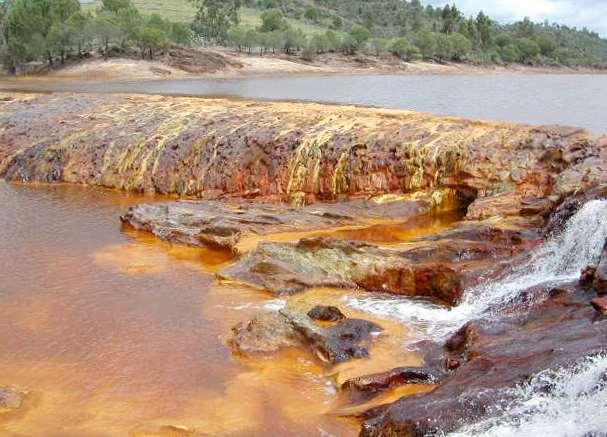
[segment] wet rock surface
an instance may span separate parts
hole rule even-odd
[[[251,356],[259,354],[275,353],[282,348],[296,346],[302,346],[306,348],[322,362],[332,365],[353,359],[367,357],[369,353],[367,347],[374,335],[381,333],[383,329],[378,325],[370,321],[346,318],[329,327],[323,327],[316,324],[308,315],[288,309],[261,313],[248,323],[242,323],[234,327],[231,343],[235,350],[239,353]]]
[[[254,250],[232,265],[218,273],[223,278],[248,283],[277,294],[290,294],[314,287],[333,287],[348,288],[361,287],[367,290],[431,298],[444,303],[453,305],[460,300],[463,290],[461,281],[457,273],[446,265],[438,263],[416,263],[401,253],[358,242],[328,238],[307,238],[295,243],[285,243],[263,242]]]
[[[444,373],[437,369],[431,369],[411,367],[399,367],[388,371],[374,374],[361,376],[348,380],[342,384],[341,390],[347,392],[351,400],[355,402],[365,399],[369,399],[378,393],[395,387],[407,384],[437,384],[443,378]]]
[[[279,233],[313,231],[345,226],[361,225],[372,220],[402,220],[429,212],[430,208],[429,202],[421,200],[406,200],[384,201],[380,198],[375,200],[360,199],[331,204],[321,203],[299,208],[284,204],[272,204],[253,202],[243,200],[209,201],[180,201],[157,204],[144,204],[131,207],[121,218],[123,222],[137,229],[151,232],[160,238],[173,242],[201,246],[205,245],[219,247],[237,251],[238,243],[247,238]]]
[[[470,218],[517,214],[534,206],[531,200],[566,194],[607,180],[601,165],[607,148],[606,141],[598,141],[582,130],[551,126],[536,127],[439,117],[404,111],[299,103],[274,103],[237,100],[131,95],[20,94],[2,93],[11,99],[0,104],[0,175],[8,180],[81,183],[148,192],[171,193],[208,198],[223,194],[244,197],[278,198],[300,203],[321,200],[341,200],[345,196],[409,193],[433,189],[435,203],[441,205],[473,203],[469,211]]]
[[[361,435],[368,436],[409,435],[424,435],[455,430],[464,423],[476,420],[490,413],[492,408],[501,405],[508,400],[508,389],[525,382],[530,377],[544,370],[571,365],[581,357],[607,351],[607,322],[599,318],[589,302],[592,296],[586,290],[570,289],[568,294],[560,293],[523,314],[473,321],[465,325],[446,342],[443,356],[450,360],[456,360],[461,364],[449,373],[436,389],[428,393],[406,397],[388,406],[369,413],[373,416],[363,423]]]
[[[333,306],[325,306],[317,305],[310,310],[307,314],[311,319],[316,320],[332,322],[338,321],[347,318],[337,307]]]

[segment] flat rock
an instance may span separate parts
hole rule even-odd
[[[459,275],[447,265],[439,263],[416,263],[401,253],[358,242],[328,238],[307,238],[295,243],[262,242],[252,251],[218,274],[223,278],[248,283],[277,294],[290,294],[314,287],[361,287],[367,290],[430,298],[451,305],[456,304],[462,296],[463,290]]]
[[[387,201],[380,199],[360,199],[337,203],[319,203],[303,207],[298,207],[277,203],[261,203],[242,200],[208,201],[179,201],[155,204],[144,204],[130,207],[120,220],[136,229],[148,231],[160,238],[168,241],[191,245],[221,247],[238,252],[238,245],[249,237],[254,239],[265,235],[289,232],[303,232],[347,226],[361,225],[371,221],[386,220],[404,220],[430,212],[430,202],[419,200],[398,200]]]

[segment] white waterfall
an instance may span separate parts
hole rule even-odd
[[[607,408],[607,356],[602,355],[586,358],[572,368],[543,372],[533,378],[529,383],[512,390],[513,401],[500,411],[495,411],[491,418],[479,422],[465,427],[449,436],[454,437],[482,436],[489,437],[550,436],[555,437],[604,436],[607,429],[607,417],[604,413]]]
[[[523,291],[538,285],[552,285],[576,279],[584,267],[598,262],[607,236],[607,200],[594,200],[588,202],[569,219],[561,233],[552,237],[534,251],[526,261],[510,270],[500,278],[481,281],[480,285],[465,290],[462,303],[454,308],[447,308],[401,297],[376,297],[371,295],[363,298],[351,297],[347,299],[347,304],[358,309],[372,313],[381,317],[392,318],[403,321],[421,339],[443,339],[467,321],[498,310],[506,303]]]

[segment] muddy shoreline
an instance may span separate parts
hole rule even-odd
[[[236,356],[251,364],[275,360],[285,350],[298,349],[324,369],[328,385],[336,389],[341,405],[332,413],[362,420],[361,436],[420,435],[451,431],[484,418],[510,402],[509,392],[545,370],[570,367],[582,358],[607,353],[607,325],[600,297],[607,287],[607,252],[606,248],[607,140],[575,128],[482,122],[402,111],[297,103],[281,103],[132,95],[58,94],[3,94],[0,103],[0,177],[20,183],[72,183],[197,198],[131,206],[121,217],[126,230],[134,228],[169,243],[225,251],[225,257],[214,273],[218,288],[233,283],[259,290],[273,304],[234,326],[226,341]],[[415,319],[401,325],[359,310],[380,301],[394,307],[404,304],[420,314],[453,314],[435,337],[416,332]],[[400,234],[395,224],[414,226],[446,213],[457,216],[445,226],[419,234]],[[382,359],[406,339],[413,354],[401,362]],[[516,268],[538,276],[527,281]]]

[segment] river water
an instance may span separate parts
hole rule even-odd
[[[313,435],[357,435],[359,423],[334,416],[337,398],[332,382],[338,374],[343,379],[403,365],[419,365],[419,359],[401,347],[405,333],[402,323],[381,320],[345,307],[344,300],[353,290],[312,290],[297,297],[310,302],[340,305],[348,315],[378,321],[391,335],[376,342],[371,359],[332,368],[329,375],[306,351],[288,350],[273,359],[248,360],[234,356],[227,343],[233,325],[250,319],[271,301],[273,296],[251,289],[215,282],[214,273],[232,259],[229,253],[166,244],[148,234],[121,227],[119,217],[132,204],[168,200],[163,197],[154,197],[90,187],[63,185],[17,185],[0,182],[0,386],[15,386],[28,392],[25,405],[14,413],[0,414],[0,435],[40,436],[173,435],[167,426],[184,426],[189,429],[222,436]],[[405,224],[332,233],[336,237],[370,240],[389,245],[448,228],[458,217],[445,216]],[[424,387],[406,387],[393,395],[403,395]]]
[[[274,100],[298,100],[375,106],[411,110],[476,119],[482,119],[533,124],[559,124],[583,127],[596,134],[607,133],[607,75],[592,75],[497,74],[493,75],[371,75],[253,78],[242,78],[226,80],[172,80],[111,83],[43,82],[35,83],[19,82],[15,84],[0,83],[0,89],[100,92],[127,92],[208,96],[224,96]]]

